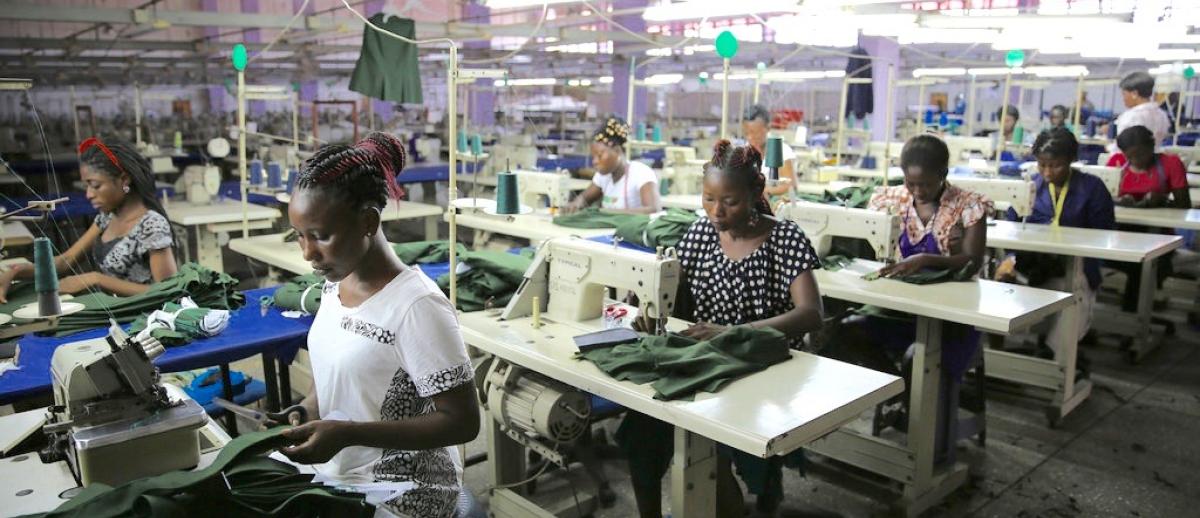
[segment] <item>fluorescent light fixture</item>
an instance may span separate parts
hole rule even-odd
[[[546,78],[529,78],[519,79],[497,80],[493,83],[495,87],[516,86],[547,86],[556,84],[556,79],[551,77]]]
[[[1030,66],[1023,69],[1024,73],[1030,73],[1040,78],[1072,77],[1089,76],[1089,71],[1086,66],[1078,65],[1071,65],[1069,66]]]
[[[1171,61],[1200,60],[1200,51],[1192,49],[1159,49],[1148,55],[1143,58],[1149,61],[1164,62]]]
[[[1162,64],[1148,71],[1152,75],[1177,74],[1182,74],[1187,67],[1191,67],[1194,69],[1200,69],[1200,62],[1193,62],[1189,63],[1182,63]]]
[[[683,74],[673,73],[666,74],[655,74],[644,79],[641,83],[647,85],[667,85],[679,83],[683,78]]]
[[[646,50],[645,53],[647,56],[662,57],[667,57],[672,55],[674,49],[667,47],[660,48],[655,48]]]
[[[503,79],[508,73],[508,71],[503,69],[459,69],[459,79]]]
[[[1009,73],[1018,74],[1024,73],[1021,67],[1012,68],[1012,69],[1005,67],[986,67],[982,68],[971,68],[967,69],[967,73],[976,77],[989,76],[1003,76]]]
[[[494,9],[504,9],[541,6],[544,4],[555,4],[578,3],[579,0],[485,0],[484,4],[489,8]]]
[[[1119,24],[1128,18],[1123,16],[1050,16],[1044,15],[1028,16],[976,16],[977,11],[972,11],[971,16],[949,16],[938,14],[922,14],[919,22],[921,26],[932,28],[966,29],[966,28],[993,29],[1024,28],[1033,30],[1068,31],[1076,32],[1091,29],[1097,26]]]
[[[644,20],[657,22],[699,19],[706,17],[711,20],[717,18],[756,15],[783,12],[794,12],[797,8],[797,0],[758,0],[747,2],[735,2],[727,0],[690,0],[681,2],[668,2],[653,6],[644,11],[643,16]]]
[[[33,81],[31,79],[9,78],[0,78],[0,91],[23,90],[31,89]]]
[[[919,27],[901,31],[895,35],[899,44],[962,44],[985,43],[995,41],[1001,33],[992,29],[957,29],[923,28]],[[863,34],[869,34],[865,29]]]
[[[946,68],[918,68],[913,70],[912,74],[914,78],[919,78],[931,76],[959,76],[967,74],[967,68],[957,67],[948,67]]]
[[[601,84],[612,84],[614,80],[612,76],[602,76],[598,78],[598,82]]]

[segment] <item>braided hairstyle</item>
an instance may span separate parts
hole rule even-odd
[[[714,145],[712,158],[705,166],[705,175],[720,173],[724,174],[734,179],[755,198],[755,209],[762,215],[773,215],[770,204],[765,194],[766,178],[761,172],[762,156],[758,151],[751,146],[734,146],[728,139],[721,139]]]
[[[388,198],[399,199],[404,196],[404,190],[395,180],[406,164],[406,155],[404,145],[398,138],[384,132],[372,132],[352,146],[333,144],[322,147],[310,158],[304,162],[295,185],[299,189],[311,189],[337,195],[352,207],[371,207],[381,210],[387,206]]]
[[[605,119],[605,123],[594,132],[593,137],[593,141],[603,143],[611,147],[624,149],[629,137],[630,127],[624,120],[617,116],[612,115]]]
[[[85,140],[81,145],[80,161],[93,169],[115,179],[119,179],[124,174],[128,176],[130,181],[128,195],[137,196],[148,210],[156,211],[165,218],[167,214],[157,195],[157,189],[151,164],[132,144],[119,139],[94,137]]]

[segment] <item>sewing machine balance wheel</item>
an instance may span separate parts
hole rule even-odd
[[[81,311],[86,308],[82,303],[63,301],[61,303],[61,312],[55,315],[40,315],[37,301],[25,305],[13,312],[12,317],[20,319],[31,320],[60,317],[68,315]]]

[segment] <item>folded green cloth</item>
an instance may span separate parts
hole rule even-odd
[[[122,297],[101,293],[90,293],[74,297],[70,301],[83,304],[85,309],[76,313],[62,317],[55,332],[56,336],[62,336],[93,328],[108,326],[110,317],[123,324],[131,322],[141,316],[160,308],[165,304],[189,295],[199,307],[230,310],[240,308],[245,302],[244,296],[237,288],[238,281],[226,274],[213,271],[192,262],[181,266],[176,274],[162,281],[150,285],[148,291],[138,295]],[[11,314],[23,305],[37,301],[32,281],[13,285],[8,292],[8,303],[0,305],[0,313]],[[19,322],[26,322],[20,319],[13,319]]]
[[[674,247],[678,244],[691,226],[699,218],[695,211],[674,208],[668,208],[666,212],[655,217],[645,216],[637,216],[621,223],[616,228],[615,234],[624,241],[651,248],[659,246],[668,247]]]
[[[131,335],[147,334],[156,339],[165,347],[184,345],[196,339],[215,336],[225,330],[228,325],[230,314],[228,310],[216,310],[199,307],[187,296],[179,301],[168,303],[161,309],[136,319],[131,326],[129,331]]]
[[[797,198],[801,200],[825,204],[830,204],[852,208],[865,208],[868,204],[876,189],[882,182],[878,180],[873,180],[869,182],[844,188],[837,191],[825,191],[821,194],[798,194]]]
[[[623,214],[608,212],[593,207],[589,207],[576,212],[555,217],[552,222],[556,225],[572,228],[597,229],[604,228],[618,228],[622,225],[641,219],[648,219],[647,215],[629,214]]]
[[[619,380],[627,380],[639,384],[650,383],[656,392],[655,399],[690,399],[698,392],[716,392],[733,380],[748,374],[760,371],[790,358],[789,343],[786,335],[772,328],[754,328],[747,326],[734,326],[709,340],[701,341],[675,334],[663,336],[645,336],[636,342],[581,352],[576,357],[590,361],[606,373]]]
[[[190,471],[173,471],[157,476],[138,479],[116,487],[93,483],[53,511],[39,516],[50,518],[182,517],[187,516],[267,516],[271,517],[368,516],[374,513],[374,508],[364,503],[362,495],[340,491],[312,481],[313,475],[300,474],[290,465],[266,457],[267,452],[285,445],[280,434],[286,427],[241,435],[225,446],[210,466]]]
[[[285,310],[299,311],[309,314],[315,313],[320,306],[325,280],[323,276],[314,274],[308,274],[295,277],[275,290],[272,296],[263,298],[262,305],[274,305]]]

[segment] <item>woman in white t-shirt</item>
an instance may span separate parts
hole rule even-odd
[[[322,148],[303,165],[288,211],[306,261],[326,278],[321,305],[307,339],[312,366],[313,388],[302,404],[315,419],[283,433],[291,445],[279,451],[295,462],[313,465],[323,475],[344,484],[384,482],[397,483],[401,492],[378,506],[377,513],[417,517],[453,517],[462,479],[462,463],[456,447],[475,438],[480,426],[471,366],[453,308],[435,284],[416,268],[402,264],[380,230],[380,215],[389,194],[396,198],[402,193],[394,178],[405,165],[404,144],[385,133],[372,133],[354,146],[332,145]]]
[[[566,213],[574,212],[601,201],[600,208],[610,212],[650,214],[661,210],[657,177],[651,167],[639,162],[630,162],[626,157],[624,147],[628,139],[629,127],[618,117],[609,117],[604,125],[594,135],[591,147],[592,162],[596,172],[591,185],[561,210]]]

